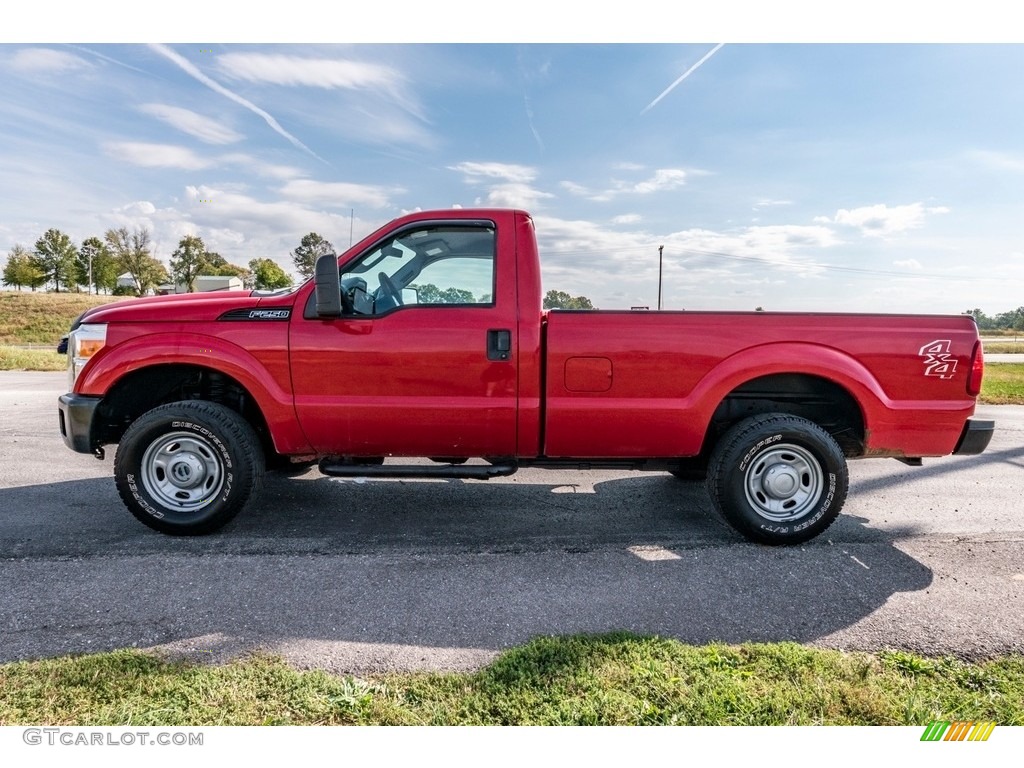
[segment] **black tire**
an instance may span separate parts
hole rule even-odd
[[[828,528],[838,515],[845,501],[848,489],[848,472],[844,454],[830,434],[806,419],[786,414],[768,414],[749,418],[735,425],[719,440],[710,457],[707,487],[715,506],[729,524],[751,541],[774,545],[797,544],[812,539]]]
[[[174,535],[200,535],[216,531],[234,518],[261,487],[265,470],[263,453],[256,432],[239,414],[219,404],[203,401],[183,401],[157,407],[144,414],[129,426],[119,444],[114,465],[116,484],[122,500],[137,519],[155,530]]]

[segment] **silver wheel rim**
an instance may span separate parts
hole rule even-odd
[[[747,500],[758,515],[773,522],[788,522],[804,516],[818,502],[824,483],[824,473],[820,463],[814,455],[798,445],[783,444],[766,449],[751,461],[745,473],[744,486]]]
[[[213,502],[221,491],[224,481],[224,468],[219,456],[208,442],[188,432],[173,432],[160,437],[146,449],[142,462],[142,479],[145,489],[153,499],[166,508],[184,511],[198,511]]]

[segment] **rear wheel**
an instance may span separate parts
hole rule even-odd
[[[768,544],[795,544],[809,540],[828,528],[838,515],[847,495],[848,475],[845,458],[835,439],[811,421],[786,414],[769,414],[749,418],[732,427],[720,440],[711,455],[707,483],[713,502],[726,521],[751,541]]]
[[[177,535],[199,535],[217,530],[231,520],[260,489],[264,472],[264,460],[258,437],[250,425],[239,414],[219,404],[203,401],[184,401],[160,406],[144,414],[131,424],[119,443],[114,466],[116,485],[123,501],[134,516],[146,525],[161,532]]]

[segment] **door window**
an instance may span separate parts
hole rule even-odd
[[[353,265],[347,266],[340,283],[349,300],[345,302],[354,314],[379,315],[407,306],[424,305],[493,306],[494,285],[495,234],[493,228],[474,224],[435,226],[407,230],[386,241],[363,256]]]

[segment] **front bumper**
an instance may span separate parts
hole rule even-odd
[[[994,430],[994,420],[968,419],[965,424],[958,443],[953,452],[956,455],[974,455],[982,453],[987,447],[992,437]]]
[[[92,454],[94,450],[91,437],[93,421],[96,409],[103,398],[69,393],[59,396],[59,424],[62,437],[66,445],[76,452]]]

